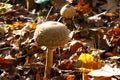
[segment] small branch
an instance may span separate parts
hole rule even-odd
[[[61,15],[60,18],[56,21],[58,22],[63,18]]]
[[[53,8],[53,7],[52,5],[46,17],[45,21],[47,21],[48,18]]]
[[[11,49],[13,47],[4,47],[6,48],[1,48],[0,51],[7,50],[7,49]]]

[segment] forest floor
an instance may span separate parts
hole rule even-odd
[[[28,0],[27,4],[23,1],[14,0],[10,0],[4,1],[5,0],[0,0],[0,80],[43,80],[45,66],[47,47],[45,46],[40,46],[34,42],[33,38],[35,29],[36,29],[37,25],[47,21],[56,21],[65,24],[70,31],[69,35],[71,39],[64,47],[57,48],[54,52],[53,65],[52,70],[50,73],[50,80],[120,80],[120,1],[118,0],[81,0],[40,0],[36,0],[36,3]],[[68,4],[74,8],[76,12],[74,17],[68,19],[61,15],[60,12],[61,8],[66,4]],[[72,15],[68,13],[67,15]]]

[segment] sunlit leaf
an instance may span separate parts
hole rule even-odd
[[[29,61],[29,56],[28,56],[24,59],[26,60],[24,64],[24,65],[28,65]]]
[[[116,32],[114,33],[119,33],[120,35],[120,27],[116,28],[113,28],[112,31]]]
[[[112,60],[116,60],[120,59],[120,56],[113,56],[109,58]]]
[[[94,57],[91,55],[87,53],[83,53],[79,56],[78,60],[80,60],[84,63],[92,63],[94,61]]]
[[[7,4],[1,3],[3,5],[0,6],[0,10],[5,9],[10,9],[12,6],[13,5],[9,4],[5,3]]]
[[[96,69],[101,68],[102,65],[103,67],[104,63],[103,61],[102,63],[102,61],[98,59],[97,62],[95,59],[91,54],[87,53],[83,53],[79,56],[78,61],[79,59],[82,63],[81,62],[81,67],[80,69],[84,68],[82,69]]]
[[[82,72],[89,72],[93,70],[94,69],[86,68],[85,68],[81,67],[83,68],[78,68],[76,69]]]
[[[76,10],[79,11],[84,12],[82,13],[87,13],[87,14],[91,13],[91,9],[89,3],[85,4],[84,0],[80,0],[76,6],[75,7]]]
[[[12,24],[6,24],[7,26],[13,29],[18,28],[23,28],[24,27],[24,23],[20,22],[16,22]]]
[[[20,28],[24,27],[24,23],[20,22],[16,22],[14,23],[13,24],[14,29],[15,28],[20,27]]]
[[[36,28],[36,24],[34,23],[29,25],[31,30],[35,30]]]
[[[78,10],[82,9],[83,3],[84,5],[84,0],[82,0],[78,2],[77,6],[75,6],[75,9]]]
[[[112,17],[116,16],[116,14],[108,12],[104,15],[107,16]]]
[[[103,76],[111,76],[120,75],[120,69],[118,68],[113,68],[107,64],[105,66],[100,69],[99,69],[89,72],[89,75],[98,77]]]

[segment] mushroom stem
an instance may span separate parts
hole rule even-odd
[[[31,11],[32,10],[36,8],[36,4],[35,4],[34,0],[24,0],[26,1],[26,5],[27,9]]]
[[[55,48],[48,48],[48,52],[46,54],[46,62],[44,75],[44,79],[42,80],[46,80],[50,79],[51,67],[52,69],[53,61],[53,52]]]

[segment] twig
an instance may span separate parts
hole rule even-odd
[[[60,18],[56,21],[58,22],[63,18],[61,15]]]
[[[4,47],[6,48],[1,48],[0,51],[6,50],[7,49],[11,49],[13,47]]]
[[[45,21],[47,21],[48,17],[50,14],[53,8],[53,7],[52,5],[46,17]]]

